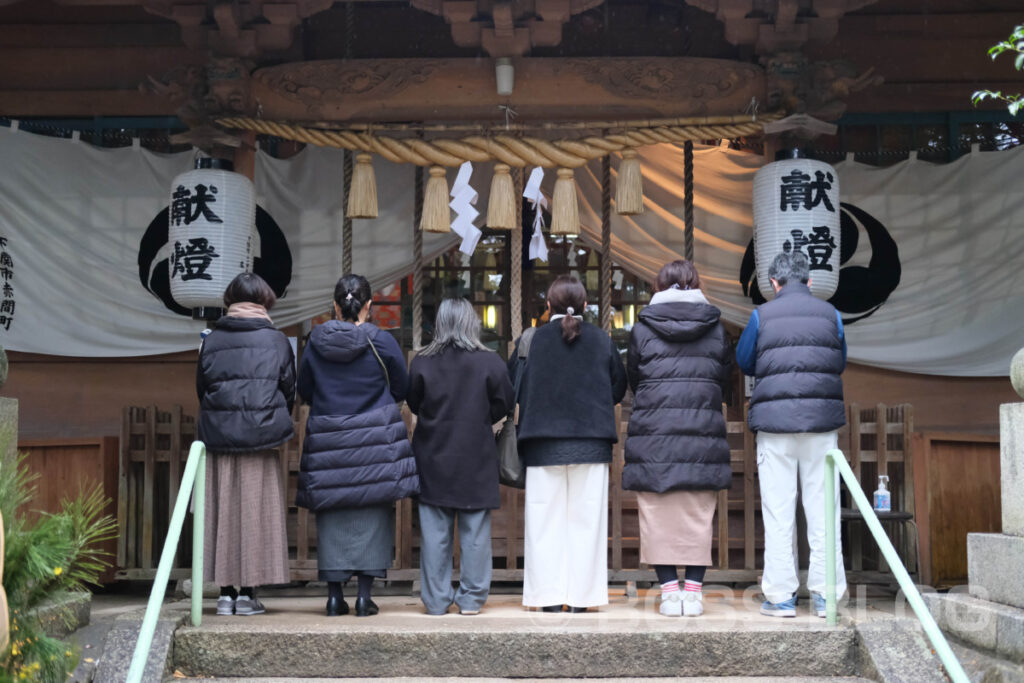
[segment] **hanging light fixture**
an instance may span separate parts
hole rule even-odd
[[[169,208],[170,280],[171,295],[179,305],[192,309],[195,319],[216,319],[222,313],[224,289],[237,274],[252,270],[256,203],[253,183],[245,176],[234,172],[232,162],[220,159],[198,158],[194,169],[178,175],[172,183]]]
[[[755,175],[753,186],[753,226],[756,267],[760,291],[769,299],[773,296],[768,270],[772,261],[780,252],[799,251],[808,257],[810,264],[811,290],[814,295],[826,300],[833,295],[838,284],[840,261],[840,213],[838,176],[834,168],[827,163],[811,159],[800,149],[781,150],[776,156],[776,161],[759,169]]]

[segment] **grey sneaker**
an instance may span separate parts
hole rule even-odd
[[[265,613],[265,606],[255,597],[251,597],[240,595],[235,602],[235,615],[248,616],[261,614]]]
[[[235,598],[228,595],[222,595],[218,598],[217,605],[217,610],[216,614],[222,616],[229,616],[235,614]]]
[[[789,599],[778,603],[773,603],[767,600],[764,601],[760,609],[760,614],[772,617],[796,617],[796,605],[797,601],[795,597]]]
[[[824,618],[827,616],[826,603],[825,597],[821,594],[816,592],[812,592],[812,612],[816,614],[819,617]]]

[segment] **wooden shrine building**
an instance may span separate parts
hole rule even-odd
[[[105,147],[141,146],[158,153],[202,151],[233,159],[236,169],[253,177],[257,148],[274,159],[291,159],[307,145],[345,150],[344,166],[335,183],[347,192],[364,154],[408,167],[417,194],[408,220],[415,265],[376,292],[378,319],[410,351],[427,341],[435,304],[448,294],[470,297],[484,321],[485,341],[500,352],[543,314],[543,295],[552,277],[571,270],[585,282],[595,307],[588,314],[623,347],[636,314],[653,293],[647,278],[612,258],[610,158],[640,145],[677,144],[692,158],[693,144],[711,144],[770,160],[778,147],[812,139],[819,158],[885,167],[909,158],[947,164],[972,150],[1005,150],[1021,144],[1024,124],[999,103],[970,104],[975,89],[1022,92],[1024,81],[1009,63],[993,62],[986,51],[1024,21],[1018,0],[360,0],[345,2],[326,0],[0,0],[0,126]],[[122,578],[150,577],[183,451],[193,437],[195,352],[123,357],[81,357],[12,351],[4,395],[19,399],[21,446],[49,476],[40,483],[41,504],[52,504],[74,480],[87,474],[105,480],[125,526],[118,559]],[[932,551],[998,520],[998,508],[971,518],[951,516],[947,507],[966,470],[981,487],[998,478],[997,405],[1015,399],[1007,378],[923,374],[852,364],[844,376],[850,423],[844,442],[870,490],[874,474],[892,463],[905,479],[900,501],[916,512],[925,580],[957,583],[962,558]],[[419,216],[431,166],[454,168],[466,160],[508,166],[517,188],[514,229],[486,228],[472,256],[452,248],[433,259],[424,256]],[[596,237],[548,233],[548,260],[527,259],[532,213],[518,198],[530,166],[575,170],[592,162],[605,173]],[[716,531],[717,580],[753,581],[760,559],[752,436],[744,429],[743,378],[737,373],[727,412],[736,474],[734,488],[721,496]],[[648,575],[637,559],[635,505],[618,489],[611,495],[612,578],[635,581]],[[496,579],[519,580],[521,510],[516,491],[505,491],[503,516],[495,522]],[[315,578],[315,543],[304,510],[289,516],[294,579]],[[395,578],[414,577],[416,544],[412,506],[400,503]],[[766,136],[764,125],[799,114],[836,126],[834,135],[811,135],[805,127]],[[360,269],[352,217],[339,222],[345,272]],[[688,184],[681,255],[693,255],[693,167],[686,172]],[[885,569],[852,547],[854,570]],[[300,340],[318,320],[312,317],[284,331]],[[283,453],[282,466],[294,472],[299,451],[294,443]],[[912,556],[918,543],[907,531],[903,547]]]

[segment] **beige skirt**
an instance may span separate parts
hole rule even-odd
[[[711,566],[712,522],[717,502],[717,491],[672,491],[665,493],[637,492],[639,513],[640,541],[640,561],[650,565]]]
[[[276,450],[239,454],[224,454],[210,453],[207,458],[206,480],[204,579],[220,586],[256,586],[289,583],[289,572],[284,499],[279,456]]]

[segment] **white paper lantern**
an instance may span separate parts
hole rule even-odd
[[[800,150],[787,150],[779,154],[788,157],[762,167],[755,175],[753,186],[753,198],[755,258],[759,289],[768,300],[775,296],[769,280],[769,266],[779,252],[795,250],[802,252],[810,261],[811,292],[816,296],[828,300],[837,289],[840,265],[840,210],[838,177],[833,167],[826,163],[802,157]]]
[[[223,307],[223,291],[238,273],[251,271],[253,260],[253,235],[255,228],[255,192],[253,184],[246,176],[233,172],[230,162],[217,159],[202,158],[197,160],[195,169],[179,175],[173,180],[169,210],[170,282],[171,294],[177,303],[193,310],[195,317],[203,317],[203,309],[218,309]]]

